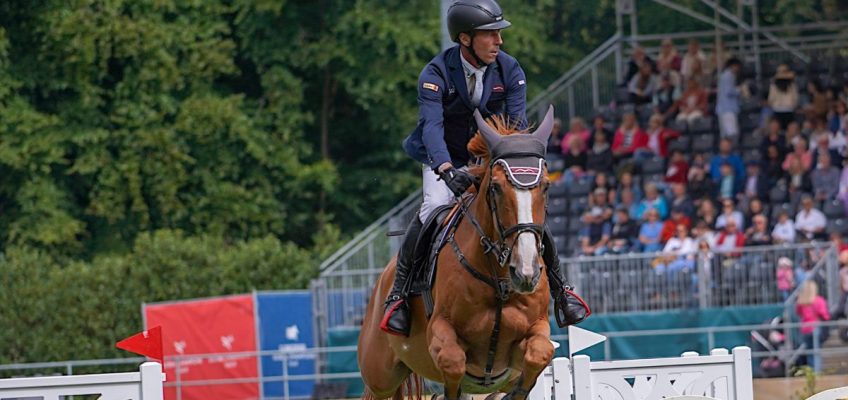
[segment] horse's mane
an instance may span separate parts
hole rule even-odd
[[[471,166],[469,172],[480,179],[484,178],[489,162],[489,156],[488,147],[482,136],[478,132],[470,141],[466,147],[473,157],[481,159],[483,162],[477,165]],[[494,116],[488,120],[493,123],[495,131],[504,136],[515,134],[523,134],[529,132],[529,128],[520,131],[517,127],[517,123],[513,123],[503,116]]]

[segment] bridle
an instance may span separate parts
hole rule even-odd
[[[528,232],[532,233],[536,239],[538,254],[543,254],[544,224],[528,223],[517,223],[505,229],[499,216],[494,186],[492,180],[495,165],[502,165],[513,189],[532,189],[541,184],[544,167],[544,158],[547,140],[552,128],[553,107],[550,107],[548,113],[537,131],[532,134],[520,134],[502,137],[491,129],[476,109],[474,115],[481,134],[489,147],[490,160],[487,170],[489,180],[485,189],[487,204],[498,235],[498,239],[493,239],[484,231],[479,222],[469,210],[465,199],[458,199],[459,209],[463,217],[468,219],[479,237],[485,255],[494,254],[499,267],[503,268],[509,260],[518,237],[523,233]],[[475,268],[464,255],[454,237],[455,231],[448,236],[448,240],[459,262],[468,273],[494,289],[496,293],[496,308],[494,325],[488,348],[486,365],[484,370],[483,385],[491,385],[493,381],[492,375],[500,329],[503,307],[512,293],[509,278],[501,278],[498,269],[490,263],[491,275],[485,275]]]

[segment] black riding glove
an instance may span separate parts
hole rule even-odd
[[[451,166],[449,169],[439,173],[440,178],[445,182],[448,187],[456,196],[460,196],[473,184],[474,180],[473,176],[465,171],[459,170]]]

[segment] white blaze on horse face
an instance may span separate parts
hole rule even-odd
[[[529,279],[535,275],[534,262],[538,256],[537,252],[536,237],[532,232],[522,232],[517,239],[517,246],[516,252],[518,256],[518,267],[521,274]],[[515,189],[517,204],[517,219],[519,224],[533,224],[533,219],[532,194],[531,190]]]

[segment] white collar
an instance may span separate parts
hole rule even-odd
[[[462,63],[466,78],[470,77],[473,74],[477,74],[482,75],[486,70],[488,66],[484,66],[480,68],[474,67],[471,63],[466,60],[464,56],[460,52],[460,58]]]

